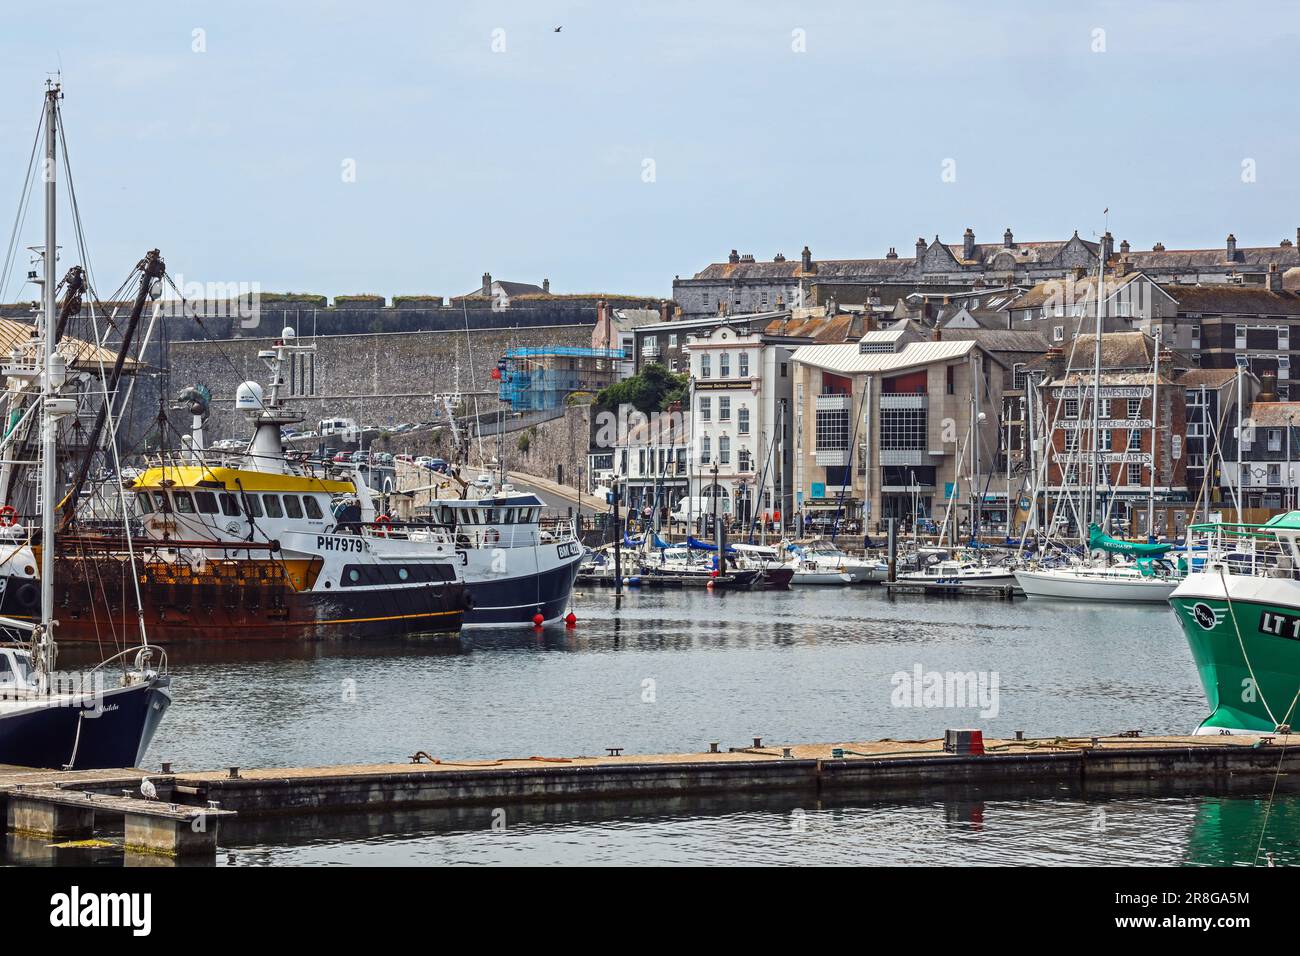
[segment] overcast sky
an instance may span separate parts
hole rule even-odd
[[[62,69],[69,150],[97,279],[109,293],[146,249],[156,247],[185,280],[258,282],[266,291],[453,295],[475,288],[483,271],[519,282],[551,278],[553,291],[670,295],[672,282],[737,249],[765,259],[809,245],[818,259],[910,254],[918,236],[956,242],[970,225],[979,241],[997,241],[1009,225],[1020,241],[1100,234],[1108,206],[1112,232],[1141,248],[1219,247],[1230,230],[1242,245],[1274,245],[1300,227],[1296,98],[1299,7],[1282,3],[703,2],[264,3],[111,3],[95,0],[7,10],[0,34],[0,229],[8,240],[47,73]],[[39,216],[30,215],[23,239],[38,242]],[[10,281],[7,299],[35,297]]]

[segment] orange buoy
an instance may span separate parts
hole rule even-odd
[[[541,627],[544,622],[544,616],[540,613],[536,613],[533,617],[533,623],[535,627]]]
[[[576,615],[571,611],[566,615],[565,620],[566,626],[571,628],[576,626],[577,620]]]

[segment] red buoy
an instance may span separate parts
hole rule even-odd
[[[536,613],[533,617],[533,623],[535,627],[541,627],[544,622],[544,616],[540,613]]]
[[[577,619],[575,614],[571,611],[566,615],[565,620],[566,626],[571,628],[576,626]]]

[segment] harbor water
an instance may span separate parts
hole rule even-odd
[[[345,642],[172,650],[171,669],[186,706],[174,708],[151,747],[150,757],[183,769],[400,762],[420,750],[444,758],[590,754],[621,746],[628,753],[685,752],[750,745],[756,735],[770,742],[935,738],[948,726],[980,727],[989,736],[1113,733],[1137,728],[1146,734],[1188,734],[1204,715],[1205,703],[1185,640],[1167,606],[1086,606],[1041,602],[889,596],[881,588],[867,587],[798,588],[785,592],[629,591],[616,611],[612,590],[592,589],[576,596],[577,627],[467,632],[459,641]],[[924,673],[975,672],[994,694],[995,708],[925,706],[925,699],[899,700],[900,675],[914,676],[918,665]]]
[[[401,762],[420,750],[442,759],[597,754],[619,746],[627,753],[688,752],[765,742],[935,738],[947,727],[979,727],[989,736],[1107,734],[1136,729],[1147,735],[1189,733],[1206,708],[1185,641],[1167,606],[1088,606],[1024,601],[890,595],[875,587],[809,588],[786,592],[628,591],[617,608],[612,590],[590,588],[574,598],[578,627],[472,632],[455,641],[308,644],[172,650],[172,673],[186,706],[175,708],[150,749],[150,766],[167,759],[178,769]],[[880,863],[1247,864],[1257,861],[1300,862],[1300,798],[1284,780],[1274,796],[1259,782],[1246,792],[1224,792],[1207,783],[1157,791],[934,794],[906,800],[812,803],[807,797],[537,806],[355,815],[245,829],[221,847],[217,864],[643,863]],[[977,701],[906,699],[919,673],[973,672],[985,694]],[[1272,795],[1271,823],[1262,825]]]

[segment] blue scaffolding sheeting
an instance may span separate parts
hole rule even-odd
[[[524,347],[509,349],[498,365],[500,373],[499,398],[517,411],[552,409],[561,406],[568,394],[578,391],[599,391],[616,379],[617,363],[625,358],[623,350],[558,346],[554,347]]]

